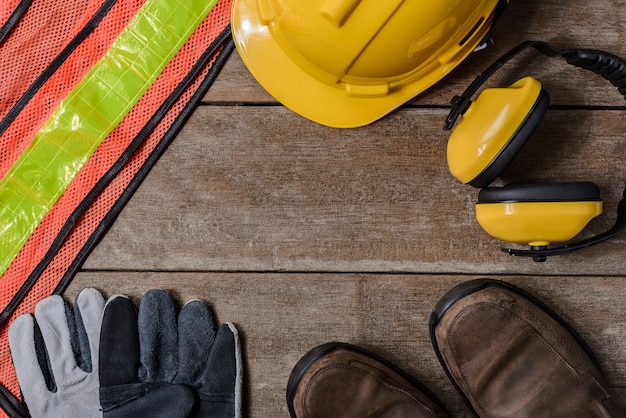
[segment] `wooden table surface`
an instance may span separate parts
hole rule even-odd
[[[65,293],[69,299],[86,286],[95,286],[108,295],[125,292],[136,300],[149,288],[169,288],[180,302],[197,297],[211,303],[219,320],[234,322],[241,333],[245,359],[245,415],[249,417],[288,417],[284,391],[291,368],[306,351],[319,344],[337,339],[359,345],[382,355],[415,376],[439,396],[454,418],[471,416],[439,365],[428,337],[428,319],[435,302],[453,285],[479,276],[507,280],[535,294],[565,318],[582,334],[598,357],[610,385],[626,399],[626,234],[591,248],[538,263],[502,254],[499,242],[482,231],[473,216],[477,191],[456,181],[448,172],[445,157],[447,134],[442,128],[451,97],[462,92],[477,74],[502,53],[525,39],[547,40],[560,47],[596,48],[626,57],[626,1],[546,0],[513,0],[493,33],[495,44],[471,56],[441,82],[390,115],[364,128],[335,130],[306,120],[276,102],[250,75],[235,51],[203,102],[120,215]],[[591,222],[581,236],[594,235],[612,226],[626,176],[625,101],[615,88],[599,76],[530,51],[502,69],[488,84],[496,87],[530,74],[540,80],[552,95],[552,105],[534,137],[497,183],[593,180],[600,188],[605,204],[605,214]]]

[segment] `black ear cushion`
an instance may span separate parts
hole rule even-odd
[[[593,182],[566,182],[564,183],[553,183],[535,184],[513,185],[502,187],[497,187],[485,188],[480,191],[478,197],[478,203],[520,202],[557,202],[580,201],[601,201],[599,189]]]
[[[529,139],[540,123],[548,108],[549,102],[549,93],[542,87],[535,103],[522,123],[500,151],[487,167],[475,178],[469,184],[474,187],[478,188],[482,188],[486,187],[496,179],[512,161]]]

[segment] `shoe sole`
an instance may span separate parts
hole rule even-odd
[[[297,418],[293,404],[297,389],[304,375],[312,365],[322,358],[337,350],[341,349],[354,352],[374,359],[390,369],[405,379],[431,399],[441,410],[447,413],[439,399],[427,388],[423,384],[400,368],[387,360],[377,355],[362,348],[347,343],[337,342],[328,342],[312,349],[308,352],[297,362],[292,371],[288,381],[286,393],[288,408],[291,418]]]
[[[466,404],[474,414],[479,416],[472,406],[469,400],[453,378],[450,372],[444,362],[443,357],[436,343],[435,334],[435,329],[438,324],[449,308],[461,299],[469,295],[491,287],[500,288],[510,292],[529,301],[534,304],[558,323],[570,334],[581,347],[598,370],[602,370],[595,356],[587,344],[571,325],[564,320],[555,312],[541,301],[527,292],[509,283],[493,279],[475,279],[458,285],[449,290],[436,304],[431,314],[429,321],[429,331],[433,347],[439,361],[449,379],[463,399]]]

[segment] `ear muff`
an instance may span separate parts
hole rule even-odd
[[[484,189],[498,176],[515,156],[539,124],[548,106],[549,96],[537,81],[527,77],[504,89],[486,89],[473,103],[471,99],[491,76],[506,63],[528,48],[533,48],[549,57],[560,57],[572,65],[594,72],[610,82],[626,97],[626,60],[604,51],[585,49],[558,49],[546,42],[530,40],[519,44],[504,54],[478,75],[461,95],[453,98],[452,107],[445,121],[444,130],[452,129],[461,115],[462,119],[454,130],[448,143],[448,164],[451,172],[459,181]],[[543,262],[550,256],[564,254],[609,240],[626,231],[626,187],[618,204],[616,221],[610,229],[575,242],[568,242],[578,234],[590,220],[602,213],[602,204],[597,186],[588,182],[486,188],[480,192],[476,210],[477,219],[485,231],[501,241],[530,245],[531,249],[502,248],[502,251],[514,256],[531,257],[534,261]],[[561,245],[548,247],[551,242],[565,242]]]
[[[549,96],[539,81],[531,77],[526,77],[505,88],[491,88],[483,91],[464,113],[462,119],[454,129],[448,142],[447,151],[447,160],[450,171],[461,182],[480,188],[488,186],[515,157],[539,124],[548,108]]]
[[[543,248],[554,242],[565,242],[576,236],[587,224],[590,220],[602,213],[602,204],[598,188],[593,182],[570,182],[568,183],[556,183],[509,186],[498,188],[484,188],[479,193],[476,214],[477,220],[484,230],[493,237],[503,241]]]

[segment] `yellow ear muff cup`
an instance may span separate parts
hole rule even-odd
[[[480,191],[476,208],[476,217],[482,228],[491,236],[505,242],[529,245],[533,247],[544,247],[553,242],[565,242],[576,236],[587,224],[590,220],[602,213],[602,204],[598,188],[593,182],[571,182],[569,183],[556,183],[508,186],[500,188],[487,188]]]
[[[531,77],[526,77],[506,88],[493,88],[484,90],[465,112],[461,120],[451,134],[447,147],[447,159],[450,172],[460,181],[478,188],[487,187],[503,171],[519,152],[541,121],[549,105],[549,96],[547,92],[537,80]]]

